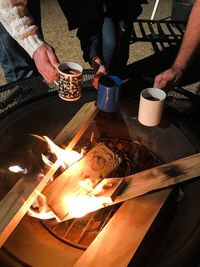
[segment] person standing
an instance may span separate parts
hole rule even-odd
[[[110,72],[116,74],[121,74],[127,63],[129,56],[129,45],[133,22],[142,12],[142,3],[146,3],[145,0],[124,0],[123,2],[119,0],[76,0],[72,1],[58,0],[61,8],[67,19],[69,30],[77,29],[77,36],[80,41],[80,45],[83,52],[83,59],[91,65],[95,72],[94,87],[97,87],[99,77]],[[57,75],[56,66],[59,62],[53,48],[46,43],[42,35],[41,25],[40,4],[40,0],[0,0],[0,30],[1,44],[0,61],[4,69],[7,81],[12,82],[31,75],[38,71],[48,83],[56,80]]]
[[[69,30],[77,29],[77,36],[80,41],[80,45],[83,52],[83,59],[91,65],[96,74],[93,83],[94,87],[97,88],[98,79],[103,75],[110,72],[117,75],[121,75],[127,63],[129,56],[129,47],[133,24],[133,21],[142,13],[142,4],[147,2],[143,0],[126,0],[122,1],[118,0],[76,0],[68,3],[64,0],[58,0],[58,1],[63,12],[67,19]]]

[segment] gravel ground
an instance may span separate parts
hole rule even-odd
[[[56,0],[41,0],[42,6],[42,23],[45,40],[51,45],[55,48],[57,54],[60,61],[72,60],[80,64],[85,68],[90,68],[89,64],[83,61],[78,38],[76,36],[76,30],[68,32],[67,22],[62,13],[58,5]],[[154,49],[151,43],[143,42],[137,42],[130,45],[130,55],[128,63],[130,67],[131,66],[138,62],[144,62],[144,67],[147,65],[145,60],[152,56],[154,57],[155,53]],[[160,0],[156,14],[154,19],[163,19],[168,17],[171,15],[172,1],[170,0]],[[143,5],[143,11],[139,18],[150,19],[155,1],[149,0],[147,5]],[[185,86],[185,88],[194,92],[198,94],[200,86],[198,80],[190,84]],[[0,85],[6,84],[3,74],[2,70],[0,68]],[[158,61],[162,67],[161,69],[165,69],[165,66],[160,59],[156,59],[157,63]],[[153,62],[155,67],[154,76],[156,71],[158,72],[160,71],[158,67],[156,67],[155,58]],[[140,66],[140,72],[144,68]],[[152,65],[150,62],[150,67],[152,70]],[[148,77],[148,70],[146,70],[146,73]],[[174,60],[172,58],[171,62]]]

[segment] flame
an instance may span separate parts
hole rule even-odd
[[[80,194],[80,196],[64,198],[64,201],[67,206],[68,214],[72,217],[77,218],[82,217],[91,212],[104,207],[108,203],[112,203],[112,200],[108,197],[98,197],[90,195],[82,196]]]
[[[86,214],[96,210],[105,207],[107,203],[108,204],[112,203],[112,199],[109,197],[99,196],[95,196],[98,194],[102,191],[104,186],[108,183],[106,179],[101,180],[101,182],[95,186],[91,179],[86,179],[83,181],[79,181],[79,185],[86,190],[85,195],[80,195],[68,197],[64,197],[63,201],[64,205],[67,209],[69,216],[72,217],[77,218],[85,216]]]
[[[52,153],[54,153],[60,162],[60,165],[64,168],[66,168],[66,164],[67,166],[71,166],[74,163],[81,159],[83,155],[81,154],[83,153],[78,153],[78,152],[73,150],[69,151],[61,148],[54,143],[46,136],[44,136],[44,138],[48,144]],[[46,159],[45,162],[50,160]],[[43,159],[44,161],[44,156]]]
[[[42,193],[38,192],[37,191],[38,195],[31,207],[31,208],[28,209],[27,214],[30,216],[35,218],[44,220],[51,219],[55,218],[58,222],[59,220],[52,210],[48,207],[47,202],[45,197]]]
[[[51,219],[56,218],[55,213],[54,215],[53,211],[43,212],[38,212],[34,211],[31,207],[27,212],[28,215],[35,218],[43,220]]]
[[[66,210],[70,217],[77,218],[82,217],[91,212],[104,207],[108,204],[112,203],[112,198],[103,196],[97,196],[102,191],[105,184],[107,184],[107,180],[101,180],[99,184],[99,180],[94,182],[90,179],[86,179],[83,181],[79,181],[79,187],[85,189],[81,191],[81,194],[74,196],[68,196],[63,198],[63,206],[66,207]],[[80,168],[85,166],[80,166],[78,161],[82,158],[83,154],[72,150],[71,151],[61,148],[58,146],[45,135],[44,138],[50,147],[50,151],[56,155],[59,164],[64,168],[68,167],[68,171],[73,173],[77,171],[77,166]],[[28,211],[28,215],[40,219],[50,219],[54,218],[59,221],[53,211],[48,207],[45,196],[40,193],[37,198],[34,204]],[[52,163],[46,156],[42,155],[42,158],[45,164],[52,167]],[[94,133],[92,133],[90,141],[93,142],[94,137]]]
[[[15,166],[10,166],[8,169],[12,172],[17,173],[21,173],[25,174],[29,171],[25,168],[24,169],[17,165],[13,165]]]
[[[88,191],[91,191],[93,189],[94,185],[95,184],[91,181],[92,180],[88,178],[83,181],[79,181],[79,185],[83,188]]]

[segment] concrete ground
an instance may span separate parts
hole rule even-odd
[[[89,69],[90,68],[89,64],[84,62],[82,58],[82,53],[80,47],[78,38],[76,36],[76,30],[68,32],[67,22],[62,13],[58,5],[56,0],[41,0],[42,4],[42,23],[45,39],[48,43],[54,47],[60,61],[74,61],[80,64],[85,68]],[[129,66],[133,66],[137,71],[137,72],[143,70],[142,63],[144,66],[148,66],[145,60],[150,61],[149,65],[152,70],[153,66],[151,63],[151,58],[153,58],[155,64],[155,58],[154,60],[155,53],[154,49],[151,43],[143,42],[137,42],[130,45],[130,56],[128,62]],[[154,19],[163,19],[171,16],[172,0],[160,0],[156,14]],[[149,19],[152,13],[155,2],[154,0],[149,0],[147,4],[143,5],[143,12],[139,18]],[[200,89],[197,89],[196,83],[192,83],[187,89],[197,92]],[[156,73],[147,70],[145,70],[145,75],[150,76],[151,82]],[[3,74],[3,72],[0,68],[0,85],[6,84]],[[154,71],[158,72],[160,71],[156,66]],[[160,63],[162,66],[161,70],[166,66],[162,64],[161,60]],[[156,59],[157,64],[159,59]],[[174,54],[171,61],[173,61]],[[139,68],[137,69],[137,65]]]

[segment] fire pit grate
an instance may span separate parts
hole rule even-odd
[[[40,220],[41,224],[54,236],[61,241],[74,247],[82,249],[86,249],[101,231],[104,227],[109,221],[120,206],[122,204],[116,204],[116,205],[99,210],[100,211],[93,212],[85,216],[85,217],[73,219],[65,222],[59,223],[54,219],[46,220]],[[122,177],[148,169],[152,167],[160,165],[162,163],[160,159],[153,153],[145,147],[139,143],[131,141],[132,140],[123,139],[116,137],[106,136],[95,139],[97,140],[94,141],[103,143],[107,146],[114,152],[119,155],[122,160],[121,164],[110,177]]]
[[[49,95],[57,93],[57,88],[55,84],[51,84],[47,85],[43,80],[41,76],[30,77],[19,82],[7,84],[0,87],[0,101],[6,102],[6,106],[2,108],[0,102],[0,119],[6,115],[17,109],[17,108],[41,98]],[[168,107],[172,108],[177,111],[183,113],[188,113],[191,109],[193,100],[195,96],[191,93],[181,88],[176,88],[175,90],[171,90],[168,94],[171,100],[166,103]],[[84,90],[90,89],[91,91],[92,85],[92,78],[94,74],[93,70],[85,69],[83,75],[83,81],[82,86]],[[11,100],[13,101],[6,101],[9,97],[16,85],[20,86],[23,90]]]
[[[57,92],[57,86],[53,83],[48,85],[48,84],[44,82],[43,78],[40,76],[36,76],[34,77],[28,78],[21,81],[8,84],[5,85],[0,87],[0,118],[15,110],[19,107],[32,102],[33,101],[52,94],[56,94]],[[91,82],[92,78],[94,74],[93,70],[84,70],[83,77],[82,87],[85,89],[93,87]],[[16,85],[20,87],[21,87],[21,91],[13,98],[8,97],[12,94],[12,92]],[[5,107],[1,106],[1,102],[5,102]]]

